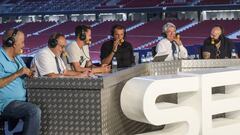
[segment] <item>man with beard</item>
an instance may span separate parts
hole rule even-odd
[[[67,64],[69,64],[71,65],[71,69],[75,71],[88,71],[94,73],[105,73],[110,71],[110,66],[103,64],[99,67],[94,66],[91,60],[91,58],[89,52],[89,46],[91,43],[91,30],[90,26],[82,25],[80,25],[75,28],[75,34],[76,40],[71,43],[72,44],[67,45],[66,49],[67,57],[67,62],[69,63],[64,62]]]
[[[205,38],[204,44],[202,48],[202,55],[203,59],[219,59],[230,58],[232,57],[231,54],[233,50],[234,49],[235,50],[235,45],[226,37],[225,37],[222,26],[216,25],[212,28],[210,35],[206,40]],[[234,53],[236,52],[234,51]]]
[[[103,43],[101,47],[101,53],[100,55],[101,61],[104,65],[105,64],[111,65],[113,59],[115,56],[117,63],[117,68],[124,68],[133,66],[135,63],[132,44],[125,40],[126,34],[126,30],[124,26],[117,24],[112,27],[111,32],[112,39],[109,40]]]

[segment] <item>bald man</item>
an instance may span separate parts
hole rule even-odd
[[[38,106],[29,102],[26,102],[26,90],[24,87],[24,79],[26,76],[31,77],[33,73],[28,69],[23,61],[19,55],[23,52],[24,44],[24,39],[25,37],[23,32],[17,29],[10,29],[6,30],[3,36],[3,45],[0,49],[0,111],[2,116],[7,119],[10,124],[11,129],[8,129],[11,131],[15,126],[18,119],[22,119],[24,121],[23,130],[23,135],[39,135],[41,111]]]
[[[217,25],[215,25],[212,29],[210,35],[206,40],[205,38],[204,44],[202,48],[202,55],[203,59],[218,59],[231,58],[231,55],[232,49],[235,49],[235,45],[228,38],[224,36],[223,29],[221,26]]]

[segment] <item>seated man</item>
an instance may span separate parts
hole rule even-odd
[[[206,39],[205,38],[204,44],[202,48],[202,55],[203,59],[218,59],[231,58],[231,55],[232,49],[235,49],[235,47],[233,43],[228,38],[224,36],[223,29],[221,26],[217,25],[212,28],[210,36]]]
[[[26,102],[26,90],[24,87],[24,80],[25,76],[32,77],[32,72],[25,65],[22,59],[19,55],[23,52],[24,42],[24,33],[16,29],[9,29],[4,33],[3,38],[3,45],[0,49],[0,107],[1,115],[8,120],[14,121],[17,119],[22,119],[24,123],[23,128],[23,135],[39,135],[40,127],[41,111],[38,106],[29,102]],[[14,123],[9,125],[15,125]]]
[[[46,76],[50,77],[67,76],[74,76],[87,77],[89,76],[89,72],[88,71],[82,72],[77,72],[69,70],[67,70],[65,65],[63,61],[60,56],[61,56],[62,52],[63,52],[66,45],[66,40],[63,34],[57,33],[55,33],[51,35],[48,41],[48,46],[42,49],[37,53],[33,59],[33,61],[31,67],[35,69],[35,76],[37,77]]]
[[[116,57],[117,63],[117,67],[120,68],[129,67],[136,63],[135,62],[133,53],[133,49],[132,45],[128,42],[124,40],[124,38],[126,35],[125,28],[122,26],[120,25],[116,25],[112,27],[111,34],[113,38],[114,39],[104,42],[101,48],[101,55],[100,53],[101,62],[102,64],[106,64],[108,65],[112,63],[113,56],[114,57]]]
[[[166,59],[164,60],[167,61],[181,59],[186,59],[188,57],[188,53],[186,49],[183,45],[180,39],[176,35],[176,26],[172,23],[169,22],[165,24],[162,29],[163,33],[163,39],[157,44],[156,51],[156,56],[167,55],[168,55]]]
[[[72,68],[72,70],[77,71],[90,71],[93,73],[105,73],[110,71],[110,66],[104,64],[103,63],[101,67],[97,67],[92,64],[91,58],[89,52],[89,46],[91,43],[91,28],[88,26],[84,25],[80,25],[75,28],[75,32],[76,40],[74,41],[66,47],[66,52],[68,57],[66,58],[68,62],[69,63],[64,62],[67,64],[70,64]]]

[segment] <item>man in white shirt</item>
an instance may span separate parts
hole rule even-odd
[[[37,77],[46,76],[50,77],[67,76],[74,76],[87,77],[89,76],[89,72],[78,72],[67,70],[65,65],[63,61],[60,56],[61,56],[62,52],[63,52],[66,45],[66,40],[63,34],[57,33],[55,33],[51,35],[48,41],[48,46],[40,50],[35,56],[31,65],[32,69],[36,69],[35,70],[34,76]]]
[[[165,61],[175,60],[182,59],[186,59],[188,57],[188,53],[186,49],[183,45],[179,37],[176,36],[176,27],[173,23],[167,22],[163,27],[163,36],[164,38],[157,44],[156,51],[156,56],[167,55],[168,55]]]
[[[90,71],[93,73],[102,73],[109,72],[111,67],[105,64],[100,67],[97,67],[93,66],[90,55],[89,54],[89,46],[91,43],[91,28],[88,26],[84,25],[80,25],[75,28],[75,32],[76,40],[71,43],[72,44],[67,45],[66,50],[69,62],[73,68],[74,71]]]
[[[89,69],[85,68],[87,65],[91,65],[91,60],[89,54],[89,50],[88,45],[84,45],[80,47],[78,46],[77,41],[72,41],[68,46],[67,44],[66,51],[68,58],[69,63],[72,63],[77,62],[77,66],[76,64],[73,64],[73,69],[78,66],[82,67],[83,68],[79,70],[87,70]],[[79,62],[79,66],[78,64]]]

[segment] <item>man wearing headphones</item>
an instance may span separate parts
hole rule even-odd
[[[156,56],[167,55],[168,55],[165,60],[166,61],[181,59],[186,59],[188,57],[188,53],[186,49],[183,45],[180,39],[176,35],[176,26],[172,23],[169,22],[165,24],[162,29],[163,33],[163,39],[157,44],[156,51]]]
[[[210,35],[206,40],[205,38],[204,44],[202,48],[202,55],[203,59],[218,59],[231,58],[231,55],[232,49],[235,49],[235,45],[226,37],[224,35],[222,26],[216,25],[212,28]]]
[[[91,58],[89,52],[89,46],[91,43],[91,30],[90,26],[82,25],[80,25],[75,28],[75,32],[76,40],[74,41],[66,47],[66,51],[68,56],[68,60],[71,65],[73,70],[76,71],[89,71],[93,73],[105,73],[110,71],[110,67],[106,65],[103,64],[101,67],[95,67],[92,63]]]
[[[64,35],[60,33],[53,33],[50,37],[48,41],[48,46],[42,49],[37,53],[33,59],[31,66],[34,70],[35,68],[35,76],[41,77],[42,76],[54,77],[65,76],[74,76],[87,77],[89,76],[89,72],[88,71],[82,72],[77,72],[69,70],[67,70],[65,65],[61,57],[60,57],[63,52],[66,45],[66,40]]]
[[[111,34],[113,38],[111,40],[104,42],[101,48],[101,52],[100,56],[102,64],[111,64],[113,57],[116,57],[117,62],[117,66],[118,68],[129,67],[136,63],[135,62],[133,53],[133,49],[132,45],[128,42],[124,40],[124,38],[126,35],[126,33],[125,28],[121,25],[117,25],[119,24],[112,26]]]
[[[41,111],[38,106],[35,105],[26,101],[26,90],[24,87],[24,80],[25,76],[32,77],[32,72],[28,69],[23,61],[19,55],[23,52],[24,44],[24,33],[16,29],[10,29],[6,30],[3,36],[3,45],[0,49],[0,111],[2,116],[12,125],[10,130],[14,129],[15,126],[18,119],[22,119],[24,123],[23,128],[23,135],[39,135]]]

